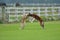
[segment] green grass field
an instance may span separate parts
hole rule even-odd
[[[24,30],[21,30],[20,28],[20,24],[19,23],[11,24],[0,24],[0,40],[60,40],[60,21],[52,21],[50,22],[45,22],[45,29],[42,29],[38,22],[31,23],[27,23]]]

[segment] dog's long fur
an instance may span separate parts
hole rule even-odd
[[[31,13],[28,14],[23,16],[21,22],[21,28],[24,29],[25,24],[25,20],[30,16],[34,18],[39,21],[41,26],[42,26],[43,29],[44,27],[44,23],[42,19],[37,15],[35,14],[29,14]]]

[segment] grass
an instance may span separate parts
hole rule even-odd
[[[54,21],[50,22],[45,22],[45,29],[42,29],[39,24],[38,22],[31,23],[27,23],[24,30],[21,30],[20,28],[20,24],[19,23],[13,24],[0,24],[0,40],[60,40],[60,21]]]

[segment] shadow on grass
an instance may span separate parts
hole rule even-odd
[[[25,30],[45,30],[41,28],[24,28],[26,29],[22,29]]]

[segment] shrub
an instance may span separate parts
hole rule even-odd
[[[0,24],[4,23],[2,22],[4,21],[0,20]]]

